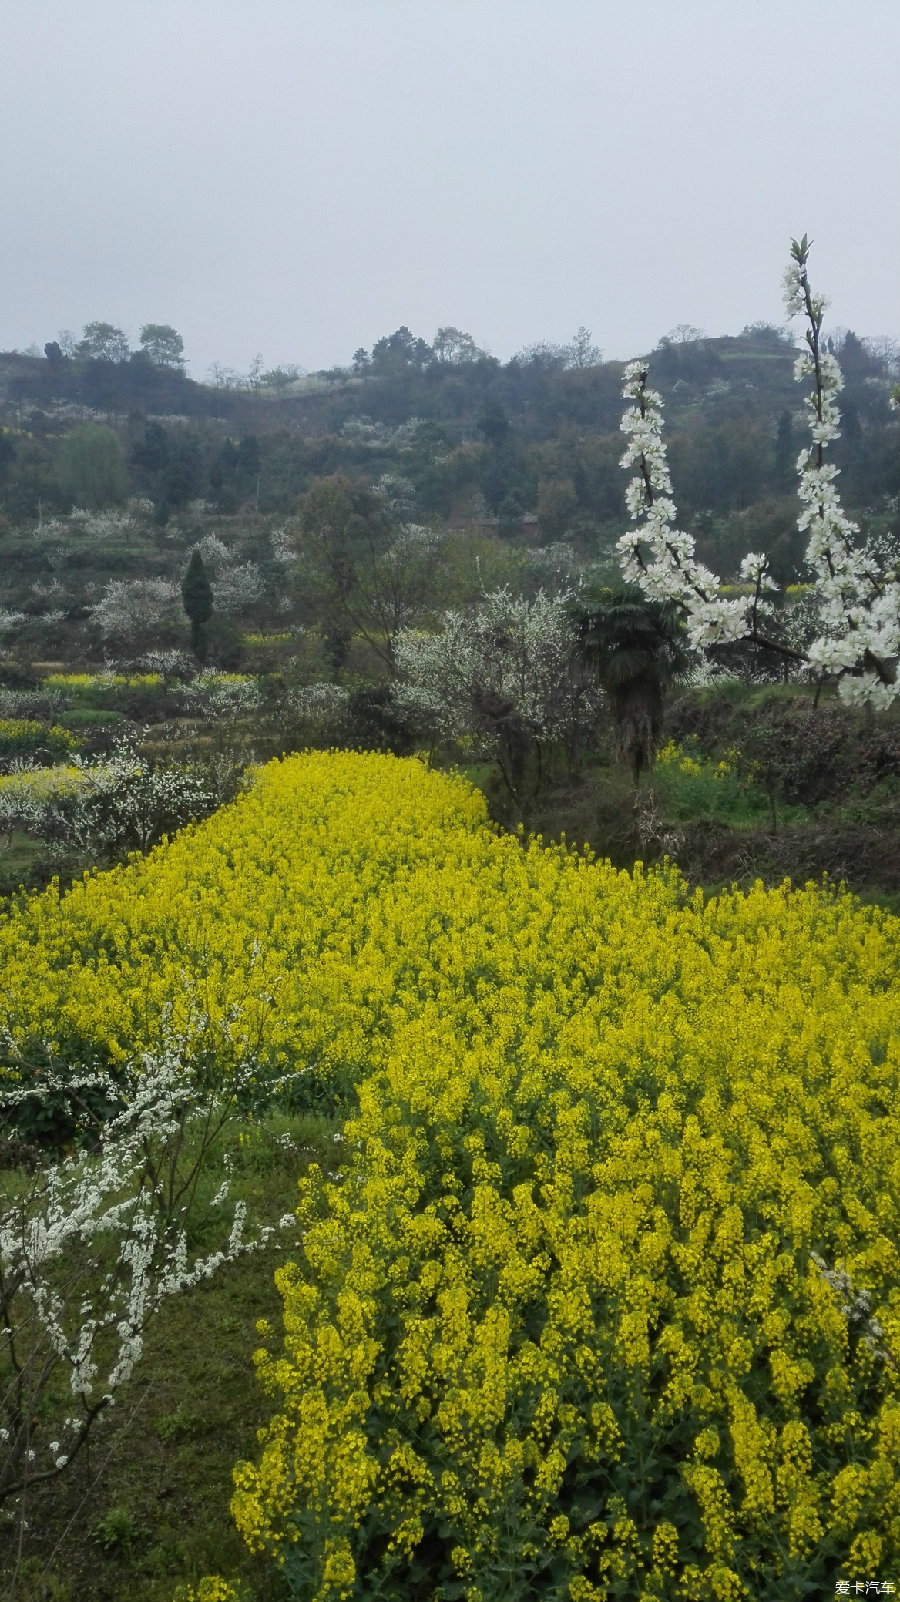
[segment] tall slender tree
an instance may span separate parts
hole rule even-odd
[[[194,548],[182,584],[182,597],[184,610],[191,624],[191,645],[197,659],[201,661],[205,658],[206,650],[205,626],[213,612],[213,594],[200,551]]]

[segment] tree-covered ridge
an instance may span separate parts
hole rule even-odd
[[[227,513],[247,501],[268,511],[288,511],[317,474],[341,468],[374,477],[397,470],[413,484],[421,516],[453,516],[479,494],[488,513],[512,525],[535,513],[548,531],[582,527],[586,533],[620,519],[623,509],[614,438],[618,427],[621,363],[602,361],[593,346],[533,346],[503,365],[456,330],[441,329],[432,345],[402,329],[356,356],[353,367],[311,376],[257,366],[239,384],[234,373],[204,386],[186,378],[179,363],[151,359],[146,348],[115,361],[85,340],[71,344],[71,355],[0,357],[0,386],[4,426],[0,494],[11,517],[35,516],[39,506],[84,504],[57,466],[59,439],[86,417],[112,426],[124,453],[131,489],[171,512],[202,496]],[[673,458],[688,513],[718,517],[737,513],[789,489],[800,416],[791,381],[792,345],[779,330],[757,326],[734,338],[707,339],[689,328],[666,337],[653,354],[653,370],[675,428]],[[835,345],[847,382],[844,437],[839,454],[851,500],[897,493],[897,468],[887,409],[892,353],[844,332]],[[113,486],[105,493],[110,503],[122,495]]]

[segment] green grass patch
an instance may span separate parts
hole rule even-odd
[[[670,740],[658,753],[652,776],[654,790],[662,800],[667,817],[676,822],[705,819],[726,821],[735,827],[756,827],[772,817],[772,799],[754,775],[755,764],[745,761],[736,749],[728,749],[717,761],[701,752],[696,736],[689,736],[681,744]],[[776,804],[776,817],[784,821],[793,820],[803,815],[803,807]]]
[[[11,896],[23,885],[30,884],[32,867],[35,861],[46,848],[41,841],[36,840],[19,830],[14,830],[10,836],[0,838],[0,896]]]

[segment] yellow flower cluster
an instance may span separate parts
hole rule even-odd
[[[0,718],[0,752],[6,754],[19,750],[30,750],[42,744],[58,751],[76,749],[81,742],[70,730],[58,724],[48,725],[36,719]]]
[[[728,747],[717,761],[707,757],[700,751],[697,736],[693,734],[683,745],[671,739],[657,753],[656,762],[661,780],[673,779],[678,783],[682,776],[690,781],[701,780],[701,786],[689,784],[687,788],[693,797],[694,804],[702,803],[702,792],[707,789],[707,800],[715,804],[720,801],[725,807],[741,793],[743,772],[745,786],[751,790],[759,765],[743,757],[736,747]],[[712,780],[720,789],[720,795],[713,797],[708,796],[707,780]],[[758,791],[755,798],[760,801],[762,797]]]
[[[35,768],[12,774],[0,776],[0,796],[11,799],[30,799],[36,802],[43,802],[64,794],[69,794],[89,786],[92,774],[97,772],[96,767],[92,770],[68,764],[58,764],[47,768]]]
[[[655,761],[662,767],[674,768],[683,773],[692,776],[699,776],[703,771],[702,763],[685,751],[681,745],[671,739],[659,751]]]
[[[44,683],[50,687],[75,691],[100,689],[114,687],[143,688],[160,686],[163,681],[159,673],[139,673],[123,675],[105,672],[96,674],[86,673],[66,673],[52,672],[45,677]]]
[[[480,796],[461,781],[391,757],[321,752],[268,766],[239,801],[141,861],[14,904],[0,928],[0,1027],[126,1055],[175,1027],[221,1058],[246,1050],[306,1077],[311,1095],[356,1095],[338,1182],[314,1172],[302,1183],[303,1253],[276,1276],[284,1303],[285,1343],[256,1354],[260,1377],[275,1406],[257,1462],[238,1465],[233,1510],[245,1539],[282,1562],[295,1592],[322,1602],[364,1595],[459,1595],[482,1602],[509,1595],[587,1602],[722,1602],[833,1587],[835,1574],[900,1559],[900,923],[813,887],[726,895],[707,903],[672,871],[626,874],[565,849],[493,834]]]
[[[209,1576],[200,1580],[196,1587],[192,1586],[180,1587],[176,1590],[175,1602],[239,1602],[237,1590],[219,1576]]]
[[[367,940],[365,922],[399,872],[422,868],[448,825],[467,836],[486,819],[483,799],[460,780],[436,780],[417,762],[322,753],[269,766],[238,802],[150,855],[107,873],[87,875],[61,902],[57,886],[12,903],[0,928],[0,964],[4,970],[0,1023],[19,1040],[41,1036],[63,1051],[79,1046],[117,1059],[155,1044],[172,1032],[205,1049],[257,1051],[274,1067],[309,1075],[329,1090],[352,1089],[372,1063],[372,1040],[384,1029],[393,995],[392,965],[405,974],[415,963],[414,947],[406,956],[387,901],[383,922]],[[67,770],[63,782],[76,782],[77,770]]]

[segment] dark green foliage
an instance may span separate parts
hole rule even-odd
[[[96,321],[84,326],[83,337],[77,347],[77,355],[84,359],[101,362],[118,363],[127,361],[129,352],[128,339],[122,330],[107,322]]]
[[[198,658],[205,655],[205,638],[204,627],[213,613],[213,595],[200,551],[195,549],[191,555],[182,584],[182,597],[184,610],[191,624],[191,646]]]
[[[542,481],[538,487],[537,506],[538,528],[541,537],[549,541],[561,539],[570,529],[578,507],[578,497],[573,479],[568,478],[556,478]]]
[[[502,366],[457,330],[444,327],[432,346],[402,327],[355,357],[355,369],[338,369],[314,387],[264,385],[255,396],[240,387],[206,386],[188,381],[177,359],[178,334],[167,325],[142,325],[149,342],[126,358],[109,340],[121,332],[106,324],[71,358],[48,342],[48,357],[0,356],[0,392],[9,398],[0,426],[12,427],[19,460],[9,466],[3,500],[13,517],[31,517],[67,502],[56,476],[61,440],[61,408],[69,403],[120,414],[209,420],[144,424],[146,438],[132,447],[130,492],[150,496],[162,509],[160,522],[193,499],[208,495],[227,514],[248,503],[261,512],[291,513],[315,477],[341,471],[374,481],[384,472],[401,472],[415,483],[419,516],[455,516],[478,490],[509,533],[527,512],[535,512],[540,480],[571,479],[578,499],[576,530],[586,535],[623,517],[620,433],[621,364],[572,365],[574,347],[533,346]],[[789,422],[798,408],[789,338],[767,326],[750,327],[736,338],[709,339],[683,327],[665,338],[652,358],[653,376],[666,401],[672,464],[682,522],[707,509],[721,518],[746,509],[762,495],[790,492],[803,431]],[[889,358],[848,334],[836,351],[845,371],[844,430],[836,452],[852,511],[873,505],[900,486],[896,423],[888,408]],[[364,418],[385,431],[383,452],[343,428],[350,419]],[[422,420],[415,438],[388,436],[414,418]],[[28,408],[28,434],[17,439],[22,404]],[[48,445],[43,460],[27,459],[40,439]]]
[[[775,481],[779,488],[784,489],[790,484],[795,468],[796,457],[798,453],[794,438],[791,412],[785,409],[779,417],[776,431],[774,455],[774,469]]]
[[[235,671],[241,668],[245,653],[240,626],[233,617],[214,612],[204,627],[204,635],[206,659],[212,666],[224,671]]]
[[[52,1060],[43,1043],[33,1042],[21,1052],[0,1058],[2,1066],[15,1069],[15,1079],[0,1079],[0,1162],[4,1151],[58,1152],[75,1144],[92,1146],[96,1130],[123,1110],[123,1102],[114,1095],[115,1075],[112,1062],[99,1063],[95,1048],[91,1049],[86,1042],[66,1041],[66,1056],[73,1062],[78,1060],[79,1046],[88,1048],[75,1069],[60,1059]],[[49,1075],[55,1088],[46,1088]]]
[[[183,339],[171,325],[155,324],[146,324],[140,328],[140,342],[143,354],[157,366],[179,370],[184,364],[184,350]]]
[[[162,474],[169,462],[169,442],[166,430],[158,421],[148,422],[143,439],[134,446],[131,457],[132,465],[142,469],[153,476]]]
[[[253,478],[260,472],[261,462],[260,442],[256,434],[249,434],[241,438],[237,454],[237,467],[239,472],[249,478]]]
[[[370,363],[371,372],[376,375],[391,376],[404,373],[407,369],[420,370],[427,366],[432,358],[432,349],[423,339],[413,336],[405,324],[392,334],[377,341],[373,347]]]
[[[389,751],[399,756],[407,756],[413,754],[421,734],[417,719],[409,709],[399,705],[392,687],[388,685],[363,685],[352,692],[347,703],[347,745],[361,749]]]
[[[743,419],[741,426],[697,414],[684,429],[671,433],[671,474],[677,489],[679,507],[686,513],[707,509],[719,514],[742,510],[759,498],[770,472],[771,450],[769,430],[764,424]]]
[[[65,502],[93,509],[106,507],[124,500],[128,492],[128,479],[125,455],[118,436],[111,428],[89,422],[71,430],[63,439],[59,465],[60,484]]]
[[[209,490],[223,511],[234,512],[242,502],[252,499],[255,505],[260,490],[263,461],[261,441],[255,433],[242,435],[237,445],[230,437],[223,441],[208,470]]]
[[[347,661],[352,637],[358,626],[361,567],[368,567],[375,555],[384,551],[390,539],[391,523],[384,501],[374,494],[364,480],[338,473],[316,479],[298,505],[307,599],[315,605],[325,642],[326,656],[334,671],[339,671]]]
[[[14,440],[0,430],[0,489],[5,484],[9,476],[11,467],[16,458],[16,448]]]
[[[488,443],[495,448],[503,446],[507,441],[510,429],[509,418],[503,406],[497,401],[489,401],[485,406],[477,424],[478,429]]]
[[[646,600],[638,589],[623,587],[589,589],[573,608],[583,658],[595,671],[599,683],[609,697],[619,756],[630,765],[635,783],[651,764],[662,729],[665,691],[686,662],[680,618],[673,608]]]
[[[762,551],[767,557],[771,574],[779,585],[784,586],[795,583],[806,576],[805,559],[807,536],[797,528],[797,501],[793,493],[778,497],[762,496],[745,510],[721,517],[700,513],[693,521],[698,558],[729,582],[737,576],[742,557],[750,550]]]
[[[199,438],[183,427],[168,429],[157,421],[147,423],[143,438],[134,444],[131,454],[131,463],[138,487],[156,502],[160,523],[164,525],[173,510],[181,508],[200,493],[204,477],[203,447]]]

